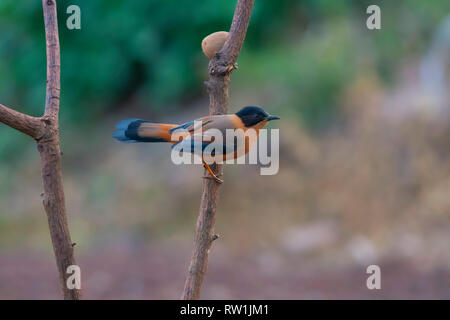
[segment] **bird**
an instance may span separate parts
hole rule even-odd
[[[238,158],[248,153],[259,137],[260,130],[266,126],[269,121],[281,119],[277,116],[271,115],[261,107],[257,106],[245,106],[237,112],[233,114],[215,115],[209,115],[185,123],[181,125],[177,124],[157,123],[150,121],[135,118],[122,120],[116,124],[116,130],[113,134],[113,138],[121,142],[128,143],[153,142],[164,142],[171,143],[172,147],[201,157],[202,162],[204,166],[208,171],[210,175],[206,177],[214,180],[219,183],[224,182],[212,170],[209,165],[212,161],[219,163],[226,160]],[[238,143],[234,137],[232,141],[221,140],[215,142],[215,137],[209,133],[212,129],[218,130],[225,138],[227,129],[230,129],[237,133],[236,136],[244,136],[244,143]],[[248,129],[252,129],[255,134],[249,134]]]

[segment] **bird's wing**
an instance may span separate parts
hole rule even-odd
[[[211,122],[214,116],[207,116],[200,118],[190,121],[178,126],[171,129],[170,131],[171,133],[175,131],[182,130],[186,131],[191,132],[195,130],[199,130],[201,125],[201,127],[202,127]]]
[[[235,145],[230,145],[214,142],[207,141],[204,137],[202,138],[191,136],[190,138],[186,138],[172,145],[172,149],[182,152],[193,153],[193,154],[213,156],[218,155],[225,155],[236,150]]]
[[[190,132],[191,134],[195,131],[200,130],[205,131],[209,129],[217,129],[225,133],[225,129],[235,129],[241,126],[241,122],[236,115],[213,115],[211,116],[207,116],[191,121],[185,123],[179,126],[173,128],[169,131],[172,132],[179,130],[184,130]]]
[[[182,140],[171,147],[181,151],[197,154],[201,153],[210,155],[227,154],[236,150],[236,145],[235,141],[225,141],[226,137],[226,130],[239,128],[240,122],[236,120],[237,116],[233,115],[215,115],[211,116],[208,116],[192,121],[171,129],[171,133],[177,130],[186,130],[191,134]],[[211,129],[218,130],[222,133],[223,141],[214,142],[214,136],[215,132],[213,130],[207,131]],[[201,127],[201,134],[199,131]]]

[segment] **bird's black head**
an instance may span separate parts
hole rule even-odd
[[[256,106],[247,106],[235,113],[241,119],[243,123],[246,127],[250,127],[255,125],[262,121],[269,121],[273,120],[280,119],[279,117],[271,115],[265,111],[265,110],[260,107]]]

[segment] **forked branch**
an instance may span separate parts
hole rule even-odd
[[[29,116],[4,106],[0,104],[0,122],[28,135],[36,141],[41,161],[43,188],[43,204],[47,215],[52,243],[58,269],[61,288],[65,299],[79,299],[81,294],[80,290],[68,288],[66,282],[69,275],[66,271],[69,266],[76,264],[67,221],[61,169],[61,154],[59,140],[59,125],[58,121],[60,92],[60,51],[57,18],[56,0],[42,0],[43,8],[46,39],[47,63],[47,78],[45,112],[43,116],[38,118]]]

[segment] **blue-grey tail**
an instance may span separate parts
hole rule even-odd
[[[140,133],[141,126],[147,126],[151,127],[156,126],[159,124],[154,124],[149,121],[147,121],[140,119],[127,119],[119,121],[116,125],[116,130],[113,134],[113,138],[117,139],[118,141],[126,143],[147,142],[165,142],[166,140],[160,137],[159,138],[156,131],[153,135],[153,130],[146,130],[146,134]]]

